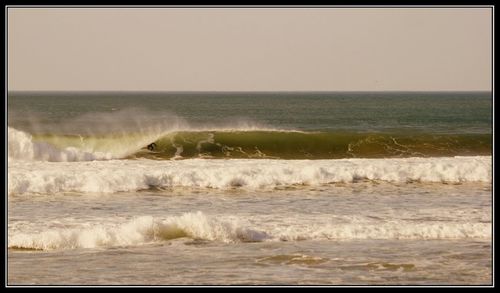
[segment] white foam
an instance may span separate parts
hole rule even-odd
[[[394,221],[379,223],[356,223],[328,225],[312,228],[297,228],[293,227],[284,231],[279,231],[274,235],[281,240],[286,240],[290,241],[312,239],[328,239],[339,240],[362,239],[457,239],[470,238],[487,239],[491,237],[491,224],[487,223],[457,223],[451,222],[445,223],[441,222],[427,223],[417,223]]]
[[[43,142],[34,142],[30,134],[8,127],[8,161],[20,160],[31,161],[31,160],[50,161],[84,161],[112,159],[113,155],[109,153],[99,152],[89,152],[78,149],[74,147],[68,147],[60,149],[50,144]]]
[[[307,160],[232,159],[228,160],[217,160],[195,159],[171,161],[142,160],[121,160],[74,162],[9,161],[8,169],[8,194],[27,194],[31,193],[48,194],[63,192],[92,192],[107,193],[142,190],[152,188],[169,188],[176,187],[228,189],[233,188],[257,189],[296,185],[318,185],[341,182],[355,182],[361,180],[400,182],[418,181],[423,182],[491,182],[491,157],[487,156],[469,157],[378,159]]]
[[[416,223],[409,221],[386,221],[374,222],[358,217],[354,217],[347,223],[334,223],[326,221],[322,218],[314,221],[297,221],[297,219],[280,219],[281,224],[264,218],[244,219],[233,216],[210,216],[200,212],[196,212],[164,218],[156,218],[152,216],[143,216],[119,222],[112,219],[100,219],[95,223],[81,223],[75,227],[67,228],[61,227],[60,221],[50,227],[52,223],[44,223],[46,227],[32,229],[9,227],[9,233],[8,244],[9,248],[50,249],[66,249],[123,246],[134,246],[184,237],[229,243],[240,242],[312,240],[310,239],[333,240],[376,239],[461,239],[465,238],[486,239],[491,239],[491,223],[447,222],[434,222]]]

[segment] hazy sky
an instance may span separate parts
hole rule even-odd
[[[490,90],[492,63],[492,8],[223,8],[14,8],[8,9],[8,90],[130,90],[187,91],[284,91],[413,90]]]

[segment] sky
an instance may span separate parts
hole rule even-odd
[[[33,8],[9,7],[7,11],[8,91],[32,90],[37,91],[299,91],[478,91],[492,90],[492,8],[412,8],[408,7],[390,8],[255,8],[116,8]]]

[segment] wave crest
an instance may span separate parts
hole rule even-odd
[[[58,148],[55,146],[46,142],[37,142],[33,141],[33,137],[30,134],[8,127],[8,160],[25,160],[54,161],[80,161],[103,160],[108,160],[113,158],[113,155],[109,153],[99,152],[89,152],[78,149],[78,148],[69,146],[64,148]]]
[[[225,158],[310,159],[375,158],[389,158],[491,155],[492,137],[488,134],[412,134],[325,132],[308,132],[265,129],[256,129],[246,124],[240,129],[196,130],[180,130],[176,128],[151,128],[133,132],[112,133],[97,135],[70,135],[40,134],[33,136],[29,134],[9,127],[9,158],[29,160],[56,161],[79,161],[144,158],[157,160],[201,158]],[[149,149],[145,147],[154,142],[154,148]]]
[[[355,217],[348,223],[325,223],[321,225],[266,225],[264,221],[250,226],[249,222],[234,216],[213,217],[199,211],[165,218],[156,218],[152,216],[143,216],[117,223],[111,223],[102,218],[100,223],[93,225],[87,224],[71,228],[48,228],[40,232],[26,232],[9,230],[9,248],[40,250],[90,248],[120,246],[134,246],[180,238],[187,238],[230,243],[241,242],[282,241],[296,241],[312,239],[335,240],[370,239],[461,239],[465,238],[486,239],[491,238],[491,223],[450,222],[437,222],[415,223],[408,221],[396,221],[380,223],[368,223]],[[288,219],[287,223],[293,223],[297,221]]]

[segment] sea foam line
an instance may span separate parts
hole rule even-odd
[[[134,191],[155,188],[173,188],[177,187],[226,189],[233,188],[258,189],[297,185],[319,185],[335,183],[349,183],[366,180],[371,181],[404,182],[436,182],[449,183],[472,182],[491,182],[491,157],[487,156],[467,157],[372,159],[306,160],[233,159],[229,160],[216,160],[194,159],[174,161],[138,160],[120,160],[77,162],[10,161],[8,169],[8,195],[21,194],[49,194],[67,192],[96,193],[108,193]]]
[[[394,221],[370,222],[354,217],[350,223],[335,223],[322,220],[305,225],[293,219],[285,219],[287,224],[276,225],[265,221],[254,221],[250,225],[247,219],[242,219],[235,216],[207,215],[199,211],[163,218],[148,216],[141,216],[119,222],[104,219],[100,219],[97,224],[82,223],[76,227],[66,228],[55,227],[42,229],[38,228],[32,232],[9,228],[8,247],[39,250],[89,248],[124,246],[135,246],[181,238],[200,239],[210,241],[218,241],[227,243],[244,242],[279,241],[325,240],[384,239],[462,239],[466,238],[483,239],[491,239],[491,223],[459,222],[431,222],[416,223],[409,221]]]

